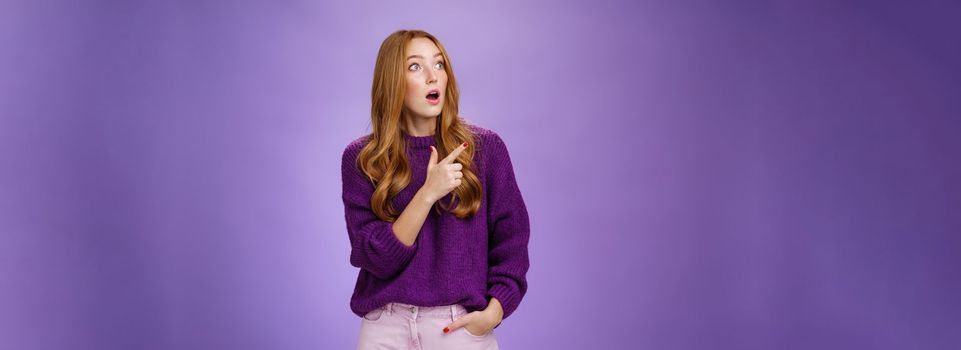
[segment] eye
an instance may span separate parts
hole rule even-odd
[[[418,63],[412,63],[408,68],[408,70],[412,71],[416,70],[415,67],[419,69],[419,67],[420,67]]]
[[[443,69],[444,65],[444,62],[438,62],[434,65],[438,68],[436,69]]]

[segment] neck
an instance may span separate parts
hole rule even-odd
[[[436,124],[436,117],[422,118],[424,117],[411,117],[409,114],[405,119],[406,128],[405,132],[409,135],[414,136],[429,136],[435,134]]]

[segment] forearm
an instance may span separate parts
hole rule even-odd
[[[425,194],[424,191],[418,191],[392,226],[394,233],[401,242],[408,246],[414,245],[415,241],[430,210],[433,205],[434,201]]]

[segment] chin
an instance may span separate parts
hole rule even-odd
[[[435,118],[440,116],[441,114],[441,112],[439,111],[437,112],[417,113],[416,115],[421,118]]]
[[[430,109],[425,111],[422,115],[433,118],[434,117],[439,117],[443,111],[442,106],[439,105],[436,109]]]

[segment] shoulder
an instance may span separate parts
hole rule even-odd
[[[343,154],[346,159],[349,156],[356,156],[362,148],[366,145],[372,135],[368,134],[359,137],[351,141],[344,147]]]
[[[368,134],[352,140],[344,147],[342,155],[342,168],[351,167],[356,169],[356,160],[359,154],[362,149],[367,143],[372,135]]]
[[[480,161],[483,165],[484,171],[488,172],[492,171],[499,172],[503,169],[512,169],[512,164],[507,145],[499,133],[491,129],[473,124],[468,124],[468,128],[472,130],[475,136],[476,150],[480,155]]]
[[[475,140],[478,144],[478,149],[483,150],[496,150],[500,148],[504,148],[504,142],[498,133],[488,128],[478,125],[470,123],[465,123],[466,127],[470,130],[475,137]]]
[[[349,142],[346,146],[344,150],[345,152],[350,151],[358,151],[368,142],[372,135],[370,134],[366,134],[355,139]]]

